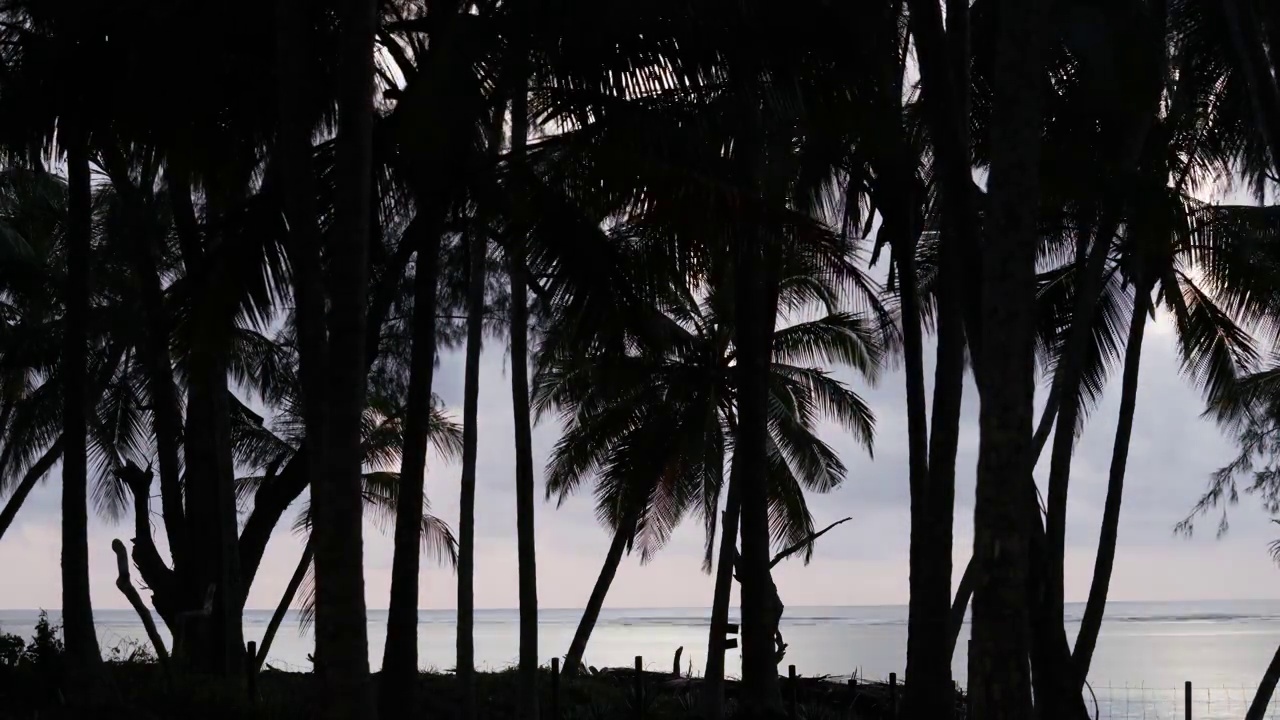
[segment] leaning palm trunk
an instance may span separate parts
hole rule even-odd
[[[440,257],[441,232],[435,227],[429,227],[417,254],[410,368],[399,494],[397,498],[394,553],[386,638],[380,682],[379,705],[383,717],[391,717],[397,712],[413,715],[417,706],[416,690],[418,669],[418,600],[424,494],[423,484],[426,467],[434,364],[436,352],[436,302]]]
[[[994,107],[991,134],[990,209],[988,238],[983,251],[981,309],[982,361],[978,372],[981,397],[980,440],[975,509],[974,557],[978,567],[973,610],[973,651],[970,656],[969,684],[973,715],[984,720],[1026,720],[1033,712],[1028,659],[1030,647],[1027,593],[1031,488],[1027,481],[1033,439],[1035,262],[1038,238],[1039,166],[1042,121],[1041,68],[1047,12],[1045,0],[1002,3],[993,85]]]
[[[1126,465],[1135,415],[1141,352],[1146,322],[1150,306],[1150,286],[1138,283],[1124,361],[1121,400],[1099,542],[1092,582],[1073,656],[1078,688],[1082,688],[1086,679],[1102,622],[1114,563]]]
[[[736,555],[741,506],[739,487],[731,474],[722,524],[721,539],[716,568],[716,577],[710,626],[706,667],[704,675],[704,716],[710,720],[718,720],[724,716],[724,672],[729,606],[731,600],[734,566]]]
[[[250,659],[252,672],[258,672],[263,665],[279,628],[288,612],[314,558],[314,540],[309,536],[299,561],[265,631],[256,657]]]
[[[66,133],[69,190],[68,205],[66,300],[66,325],[61,373],[66,387],[63,412],[62,529],[62,556],[61,563],[63,627],[66,648],[73,670],[89,681],[101,659],[94,624],[90,594],[87,525],[87,387],[88,317],[90,301],[89,257],[91,250],[91,186],[87,132],[73,119]]]
[[[510,241],[509,258],[512,374],[511,381],[516,466],[517,538],[519,598],[519,678],[518,715],[527,720],[537,720],[539,707],[538,678],[538,610],[535,533],[534,470],[532,448],[528,367],[528,296],[523,236],[518,233]],[[511,153],[514,163],[522,163],[527,140],[528,124],[528,99],[524,79],[517,84],[511,104]]]
[[[1280,649],[1277,649],[1265,672],[1264,676],[1245,716],[1245,720],[1263,720],[1266,716],[1275,687],[1280,680]]]
[[[316,599],[316,666],[321,717],[343,720],[363,719],[375,714],[369,693],[369,667],[363,573],[361,473],[364,455],[361,426],[366,400],[367,375],[365,361],[368,248],[371,222],[374,43],[377,3],[372,0],[347,0],[340,8],[341,33],[337,152],[339,188],[330,252],[331,276],[327,369],[329,402],[325,420],[327,468],[313,483],[312,507],[314,520]]]
[[[616,530],[607,555],[565,658],[565,662],[562,674],[568,677],[575,676],[581,667],[587,644],[598,618],[609,589],[615,577],[622,558],[634,534],[634,523],[627,523]]]
[[[0,511],[0,539],[5,534],[30,493],[39,481],[44,478],[61,457],[63,444],[60,436],[39,459],[29,467],[5,505],[4,509]]]
[[[467,306],[468,316],[464,378],[463,449],[459,530],[459,547],[457,597],[456,671],[460,687],[462,720],[475,720],[474,619],[474,523],[477,462],[479,366],[483,338],[486,244],[486,237],[478,229],[469,236],[470,271]]]

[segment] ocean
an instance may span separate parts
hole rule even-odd
[[[1194,718],[1242,718],[1255,689],[1280,642],[1280,601],[1143,603],[1110,603],[1092,666],[1086,702],[1097,705],[1099,718],[1182,718],[1184,682],[1192,682]],[[807,607],[787,606],[781,630],[789,646],[783,665],[794,664],[800,675],[884,679],[905,669],[906,606],[866,607]],[[705,609],[605,609],[587,647],[586,661],[588,665],[630,667],[640,655],[647,670],[671,670],[676,648],[684,647],[680,667],[700,675],[705,659],[709,611]],[[518,647],[516,610],[477,610],[475,628],[475,653],[480,669],[500,670],[516,663]],[[452,669],[455,650],[454,612],[433,610],[420,612],[420,662],[425,669]],[[300,631],[296,615],[281,626],[269,654],[268,665],[281,669],[309,671],[313,639]],[[567,650],[580,616],[580,610],[545,609],[540,612],[540,650],[545,662]],[[145,639],[145,633],[132,610],[97,610],[98,638],[105,652],[127,639]],[[38,613],[30,610],[0,610],[0,631],[29,635]],[[370,665],[379,667],[385,636],[386,611],[369,611]],[[245,613],[245,640],[260,640],[272,613],[253,609]],[[953,664],[956,680],[965,685],[967,628],[959,641]],[[1068,636],[1074,639],[1084,604],[1067,606]],[[739,672],[740,655],[735,649],[727,654],[727,673]],[[1266,717],[1280,718],[1279,700]]]

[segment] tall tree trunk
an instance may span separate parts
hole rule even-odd
[[[1073,322],[1050,392],[1055,395],[1057,417],[1051,454],[1046,519],[1042,534],[1038,506],[1029,507],[1031,530],[1030,598],[1032,603],[1033,645],[1032,652],[1033,682],[1039,716],[1044,720],[1087,717],[1087,711],[1071,658],[1070,647],[1065,628],[1064,584],[1065,534],[1068,487],[1080,409],[1080,388],[1085,355],[1118,218],[1119,206],[1111,202],[1098,223],[1091,248],[1078,256],[1083,259],[1082,276],[1078,283]]]
[[[721,542],[718,554],[704,683],[704,716],[709,720],[719,720],[724,717],[724,693],[725,643],[729,609],[731,600],[741,507],[740,484],[735,481],[731,471],[725,509],[723,514]]]
[[[538,671],[538,595],[536,566],[534,469],[531,430],[528,367],[528,307],[527,274],[523,235],[519,233],[509,239],[510,310],[512,401],[516,457],[517,537],[519,588],[519,677],[518,714],[527,720],[537,720],[539,712]],[[520,76],[511,100],[511,157],[514,164],[523,165],[528,129],[528,102],[526,81]]]
[[[990,231],[983,251],[981,325],[985,329],[982,362],[977,371],[981,398],[979,456],[976,493],[974,555],[978,570],[974,598],[969,687],[974,716],[988,720],[1026,720],[1033,711],[1028,662],[1030,639],[1027,594],[1029,539],[1028,501],[1032,497],[1029,483],[1035,377],[1034,344],[1035,265],[1038,240],[1039,170],[1042,130],[1041,70],[1046,20],[1046,0],[1006,0],[998,6],[1001,19],[993,81],[994,111],[991,133]]]
[[[366,316],[370,228],[374,219],[371,211],[374,47],[377,7],[375,0],[345,0],[338,11],[341,30],[339,51],[337,164],[339,181],[335,232],[331,235],[328,376],[329,401],[326,423],[327,468],[313,484],[312,507],[314,520],[316,599],[316,666],[321,717],[337,720],[357,720],[377,715],[369,690],[369,665],[363,571],[362,511],[362,472],[363,466],[362,415],[367,403]]]
[[[743,679],[743,705],[749,716],[769,717],[782,712],[782,700],[778,675],[775,637],[777,629],[776,589],[771,578],[767,467],[769,379],[776,311],[776,284],[769,280],[777,261],[769,247],[773,240],[754,226],[738,238],[735,250],[735,344],[737,351],[738,428],[734,454],[732,482],[740,483],[742,556],[741,589]]]
[[[902,327],[906,384],[910,506],[911,522],[909,560],[910,591],[908,613],[907,675],[915,686],[929,689],[910,695],[906,700],[908,717],[936,717],[942,704],[939,688],[938,668],[940,655],[928,647],[942,637],[929,624],[938,618],[936,571],[935,535],[931,528],[928,424],[923,362],[923,346],[915,260],[917,234],[910,219],[916,214],[908,195],[894,229],[892,241],[902,313]],[[945,601],[951,602],[948,586]]]
[[[9,498],[0,514],[0,538],[1,540],[28,496],[37,483],[45,477],[62,456],[63,444],[61,436],[55,441],[37,461],[30,466]]]
[[[66,648],[73,670],[84,682],[92,679],[101,660],[94,623],[89,582],[87,487],[88,370],[87,361],[89,338],[88,318],[91,292],[89,268],[92,241],[92,209],[88,138],[86,130],[74,118],[64,126],[68,171],[68,211],[65,331],[61,372],[65,388],[63,424],[64,455],[62,473],[62,552],[61,563],[63,627]]]
[[[394,552],[386,638],[380,682],[379,704],[381,715],[389,719],[399,712],[412,716],[417,710],[418,650],[418,605],[424,489],[432,399],[433,372],[436,353],[436,304],[441,244],[441,228],[429,227],[417,255],[411,356],[399,494],[397,499]]]
[[[259,671],[263,665],[278,630],[288,612],[314,558],[314,545],[313,538],[309,536],[299,561],[273,614],[265,631],[255,658],[249,658],[254,672]]]
[[[961,284],[957,237],[943,239],[942,295],[938,308],[938,341],[927,479],[922,516],[912,520],[913,530],[920,521],[924,526],[918,534],[920,546],[913,545],[911,604],[917,608],[914,627],[909,627],[909,641],[914,636],[916,653],[914,667],[909,643],[907,674],[915,690],[906,696],[910,718],[951,718],[955,712],[954,685],[951,669],[950,613],[956,457],[958,446],[965,366],[965,347],[962,311],[963,291]]]
[[[474,617],[474,525],[477,464],[479,368],[483,338],[483,328],[485,307],[486,237],[477,229],[470,234],[468,251],[469,261],[467,338],[464,375],[463,450],[460,505],[457,616],[457,649],[456,670],[461,688],[461,720],[475,720]]]
[[[206,472],[201,473],[209,486],[196,497],[210,503],[207,511],[211,521],[208,528],[206,557],[210,560],[209,577],[215,589],[210,627],[212,634],[209,650],[217,656],[216,670],[227,677],[239,677],[243,671],[244,653],[242,618],[243,600],[238,549],[238,524],[230,420],[230,389],[228,383],[228,349],[223,347],[212,348],[207,358],[191,361],[193,382],[203,385],[201,403],[208,404],[198,416],[208,423],[194,435],[207,433],[205,454],[188,453],[187,460],[191,464],[207,461]]]
[[[963,260],[962,218],[948,213],[941,247],[940,298],[938,308],[938,339],[931,430],[926,430],[922,349],[915,271],[911,267],[909,289],[903,261],[899,261],[903,303],[904,349],[907,355],[908,421],[909,443],[911,456],[921,456],[910,461],[912,506],[907,671],[914,691],[906,696],[907,718],[950,718],[954,712],[954,684],[951,672],[949,632],[950,619],[955,467],[965,367]],[[968,53],[968,0],[948,0],[947,50],[959,116],[967,119]],[[912,228],[909,252],[914,256],[918,228]],[[963,146],[968,144],[967,123],[959,122]],[[914,199],[905,208],[904,217],[916,216]],[[949,207],[963,207],[964,198],[948,198]],[[968,186],[946,188],[945,192],[968,193]],[[910,355],[918,353],[922,359],[913,361]]]
[[[1092,581],[1073,657],[1078,688],[1083,688],[1095,649],[1103,618],[1115,556],[1126,466],[1135,415],[1142,346],[1150,301],[1151,284],[1137,285],[1132,318],[1126,346],[1119,414],[1113,449],[1099,542]]]
[[[609,589],[615,577],[622,558],[634,534],[634,523],[626,522],[623,527],[617,528],[606,557],[566,656],[562,674],[567,677],[572,677],[577,674],[582,663],[588,641],[596,623]]]

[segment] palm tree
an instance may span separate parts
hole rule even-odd
[[[423,516],[423,484],[427,458],[428,420],[431,409],[431,389],[436,352],[436,316],[440,254],[440,230],[429,227],[418,251],[414,277],[414,304],[412,328],[412,343],[407,401],[408,410],[402,443],[404,459],[401,469],[402,486],[396,517],[396,539],[392,570],[392,581],[379,701],[382,714],[390,717],[396,708],[416,708],[417,640],[417,621],[421,531]]]
[[[12,107],[39,99],[39,104],[28,106],[21,117],[7,119],[2,143],[19,158],[34,158],[49,149],[56,130],[58,151],[66,156],[68,183],[62,374],[64,387],[63,398],[62,591],[65,642],[73,670],[84,679],[82,692],[91,692],[93,670],[100,660],[89,591],[87,538],[88,458],[88,365],[91,301],[90,255],[92,251],[92,197],[90,157],[93,127],[89,109],[95,105],[94,90],[74,68],[107,49],[97,33],[97,18],[70,3],[9,2],[0,7],[5,19],[4,77],[0,81],[4,104]]]
[[[459,680],[461,695],[461,717],[465,720],[473,720],[475,716],[474,659],[474,527],[476,468],[478,456],[478,413],[479,365],[484,325],[486,257],[489,237],[482,231],[474,229],[467,234],[465,242],[469,262],[466,351],[464,371],[463,443],[459,535],[459,556],[457,650],[456,670]]]
[[[1028,660],[1030,645],[1027,587],[1029,555],[1027,464],[1032,436],[1034,372],[1034,300],[1039,194],[1042,47],[1047,23],[1042,3],[1001,4],[999,45],[993,80],[994,109],[991,130],[990,208],[988,237],[983,248],[981,297],[982,357],[977,373],[981,404],[974,550],[979,574],[975,588],[969,689],[974,714],[986,718],[1027,718],[1032,714],[1032,701]]]
[[[547,465],[547,493],[557,495],[561,503],[594,475],[597,514],[614,538],[566,659],[565,673],[575,673],[623,553],[637,545],[644,563],[660,549],[681,519],[691,511],[701,515],[708,531],[705,567],[710,570],[726,453],[732,454],[736,421],[737,376],[731,326],[732,311],[722,293],[713,292],[702,302],[689,301],[658,315],[668,325],[669,345],[628,347],[604,336],[586,344],[592,352],[570,351],[582,344],[558,337],[552,328],[535,377],[534,405],[540,417],[557,410],[565,429]],[[770,524],[773,541],[779,547],[805,542],[814,532],[802,489],[830,492],[844,479],[844,467],[832,450],[813,433],[814,423],[824,415],[839,421],[869,448],[874,426],[870,409],[848,388],[808,362],[844,362],[871,379],[876,377],[884,346],[873,321],[834,310],[835,296],[826,294],[828,315],[782,329],[775,338],[770,411]],[[783,284],[783,296],[791,305],[812,300],[816,282],[796,276]],[[723,626],[712,629],[711,664],[723,638]],[[737,535],[736,523],[727,521],[722,531],[731,550]],[[727,613],[727,594],[713,609],[713,617]],[[731,480],[728,492],[731,515],[736,494]],[[725,567],[731,572],[734,562],[731,555]]]
[[[339,174],[334,230],[328,242],[329,271],[326,285],[328,345],[323,364],[327,384],[323,398],[316,387],[304,397],[304,406],[324,403],[325,474],[313,485],[316,579],[316,670],[320,683],[319,710],[322,717],[353,720],[376,713],[369,687],[369,665],[363,576],[363,552],[360,498],[363,452],[360,434],[361,418],[366,400],[367,374],[365,343],[372,191],[373,187],[374,47],[379,4],[368,0],[354,0],[341,4],[337,18],[340,27],[336,164]],[[321,360],[304,358],[313,348],[303,347],[304,362]]]
[[[517,542],[519,577],[520,642],[519,657],[520,689],[518,702],[524,718],[537,720],[540,703],[538,688],[538,610],[536,560],[534,478],[530,402],[528,332],[529,322],[527,264],[520,239],[516,239],[508,248],[508,272],[510,280],[510,322],[512,366],[512,400],[515,434],[517,510]],[[511,161],[520,171],[524,169],[529,120],[527,81],[523,76],[523,66],[517,66],[515,74],[519,78],[511,92]]]
[[[404,496],[415,497],[419,503],[416,515],[418,527],[413,540],[437,561],[457,568],[457,542],[447,524],[432,515],[419,481],[415,482],[406,472],[414,462],[408,457],[417,451],[404,442],[411,424],[419,424],[405,394],[398,388],[374,388],[364,417],[363,428],[366,473],[363,477],[362,493],[365,509],[381,527],[393,527],[395,534],[404,535],[401,523],[406,514]],[[295,455],[305,438],[305,421],[293,413],[277,419],[274,431],[245,410],[238,428],[238,447],[243,449],[238,459],[247,466],[270,472]],[[304,631],[315,618],[314,548],[310,507],[305,507],[294,524],[294,530],[306,533],[307,541],[297,567],[265,632],[255,661],[259,667],[265,661],[275,634],[300,590],[303,594],[299,602]],[[443,413],[439,399],[431,398],[426,421],[423,454],[428,443],[444,458],[457,459],[462,445],[461,429]],[[239,487],[242,501],[251,497],[256,488],[270,480],[265,474],[241,478]],[[399,464],[400,473],[385,469]],[[410,607],[417,607],[415,597]],[[403,403],[396,398],[405,396]]]

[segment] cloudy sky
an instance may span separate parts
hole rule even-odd
[[[1232,446],[1213,425],[1200,419],[1201,397],[1181,378],[1167,323],[1161,319],[1147,333],[1112,595],[1117,600],[1251,599],[1280,597],[1280,572],[1268,555],[1267,546],[1280,532],[1249,497],[1233,510],[1231,532],[1215,540],[1215,518],[1206,519],[1192,540],[1174,536],[1171,529],[1199,497],[1209,473],[1231,457]],[[905,603],[908,592],[908,503],[903,376],[894,371],[871,387],[843,373],[864,395],[878,415],[874,460],[835,426],[824,432],[851,470],[843,488],[810,502],[819,526],[850,515],[854,518],[820,540],[812,563],[786,562],[776,570],[784,601],[794,605],[864,605]],[[516,606],[515,500],[508,360],[500,344],[493,342],[482,359],[478,488],[476,603],[481,609]],[[540,604],[549,608],[576,608],[585,603],[610,540],[594,519],[589,493],[560,507],[539,502],[537,536]],[[31,497],[0,545],[0,564],[7,578],[0,586],[0,609],[56,608],[60,605],[58,488],[56,471]],[[1069,601],[1085,599],[1092,568],[1118,404],[1118,379],[1091,417],[1075,459],[1070,499],[1066,588]],[[607,604],[614,607],[709,606],[713,579],[700,573],[702,532],[696,521],[687,523],[662,553],[646,567],[629,558],[619,573]],[[978,442],[976,393],[970,384],[966,393],[958,473],[956,544],[957,575],[968,557],[972,536],[973,475]],[[90,534],[93,601],[98,608],[128,607],[114,585],[113,538],[129,539],[132,525],[93,520]],[[302,549],[298,538],[281,529],[272,540],[248,605],[268,609],[276,604]],[[386,607],[392,554],[391,536],[368,523],[365,536],[366,592],[370,608]],[[435,512],[457,527],[459,467],[436,462],[429,470],[427,488]],[[454,608],[455,584],[449,570],[424,565],[421,601],[423,608]],[[461,354],[442,357],[435,389],[460,416],[463,366]],[[534,429],[536,464],[541,467],[558,433],[553,419]]]

